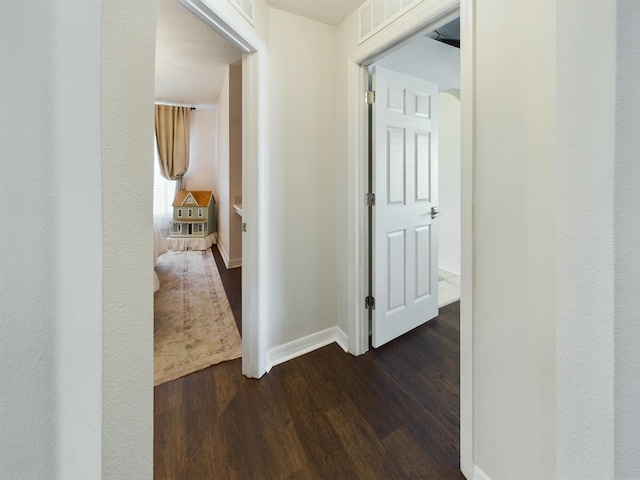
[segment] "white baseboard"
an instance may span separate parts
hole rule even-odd
[[[218,249],[224,262],[227,269],[237,268],[242,266],[242,258],[230,259],[227,251],[223,243],[217,242]]]
[[[336,329],[336,337],[335,342],[346,352],[348,352],[348,337],[344,331],[338,327],[332,327]]]
[[[229,259],[229,260],[227,263],[226,261],[226,265],[228,269],[237,268],[242,266],[242,258],[238,258],[234,259]]]
[[[474,466],[472,480],[490,480],[490,478],[476,466]]]
[[[226,266],[229,262],[229,257],[228,252],[227,252],[225,247],[222,242],[218,241],[217,243],[217,247]]]
[[[273,348],[267,353],[266,369],[267,373],[272,367],[335,342],[347,353],[348,337],[339,327],[335,326],[327,329]]]
[[[446,263],[442,263],[440,261],[438,267],[443,270],[447,271],[453,274],[460,276],[460,269],[459,267],[455,267]]]

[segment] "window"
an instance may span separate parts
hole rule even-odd
[[[157,146],[154,137],[154,176],[153,199],[153,211],[154,225],[159,228],[163,236],[168,236],[168,231],[170,227],[173,214],[173,209],[172,205],[175,197],[175,181],[165,179],[160,172],[160,162],[157,150]]]
[[[203,209],[199,208],[201,209],[198,209],[198,217],[203,217]]]
[[[191,209],[188,209],[188,217],[192,217],[193,213],[193,209],[189,208]]]
[[[182,208],[178,209],[178,217],[182,217],[182,209],[180,209]]]

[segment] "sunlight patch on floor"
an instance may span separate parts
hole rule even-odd
[[[440,308],[456,301],[460,300],[460,276],[443,269],[439,269],[438,274],[438,304]]]

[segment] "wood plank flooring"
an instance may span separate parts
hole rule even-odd
[[[242,290],[241,286],[242,278],[242,267],[227,269],[216,244],[211,247],[211,248],[230,306],[240,334],[242,336]]]
[[[155,480],[270,479],[464,479],[459,470],[459,306],[459,301],[442,309],[439,317],[383,347],[354,358],[333,344],[275,367],[260,380],[242,377],[240,359],[220,364],[155,388],[155,427],[154,476]]]

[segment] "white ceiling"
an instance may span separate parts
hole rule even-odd
[[[228,65],[241,61],[243,53],[173,0],[161,0],[156,39],[155,96],[156,101],[162,101],[191,104],[213,103],[217,102]]]
[[[273,7],[315,20],[327,24],[337,26],[363,3],[365,0],[267,0],[267,3]]]
[[[161,0],[158,20],[156,41],[155,94],[156,101],[191,104],[216,103],[225,77],[227,66],[241,61],[242,53],[234,46],[173,0]],[[331,25],[338,25],[362,4],[364,0],[267,0],[270,6]]]

